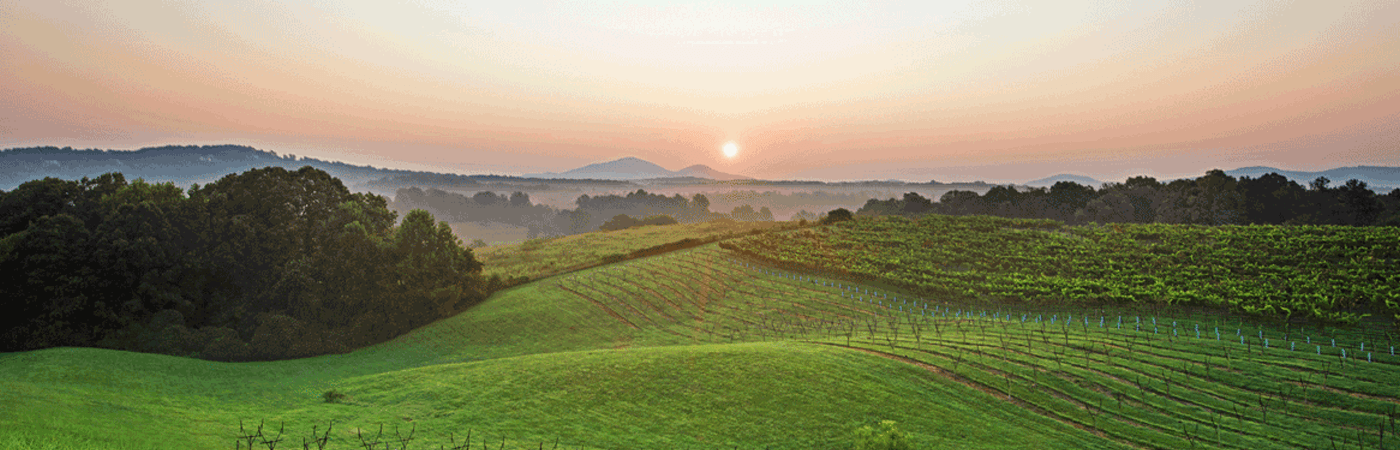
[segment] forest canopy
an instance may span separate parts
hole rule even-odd
[[[910,191],[902,199],[870,200],[857,211],[857,215],[898,215],[914,217],[930,213],[950,215],[986,215],[1013,218],[1050,219],[1072,224],[1097,223],[1162,223],[1216,225],[1246,224],[1305,225],[1400,226],[1400,188],[1380,196],[1363,181],[1349,180],[1339,186],[1331,186],[1331,180],[1321,176],[1305,187],[1276,173],[1265,174],[1257,178],[1246,177],[1236,178],[1218,170],[1213,170],[1200,177],[1162,183],[1151,177],[1133,177],[1122,183],[1106,183],[1099,189],[1063,180],[1048,188],[1038,188],[1022,191],[1010,186],[994,186],[984,194],[958,190],[947,192],[935,202]]]
[[[481,265],[443,223],[421,209],[407,213],[400,225],[383,196],[350,192],[341,181],[318,169],[268,167],[225,176],[211,184],[182,190],[171,183],[151,184],[115,173],[73,181],[49,178],[24,183],[11,192],[0,192],[0,286],[5,286],[0,352],[67,346],[89,346],[196,357],[224,361],[271,360],[343,352],[385,340],[478,303],[503,282],[481,278]]]

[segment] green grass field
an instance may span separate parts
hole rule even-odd
[[[772,269],[711,245],[566,273],[503,291],[473,309],[379,345],[346,354],[287,361],[231,364],[106,350],[66,348],[0,355],[0,448],[234,448],[240,424],[286,424],[286,439],[278,448],[300,448],[302,438],[334,422],[329,449],[361,448],[353,430],[415,432],[414,449],[438,448],[471,433],[473,445],[510,448],[558,448],[849,449],[852,429],[884,419],[897,420],[918,448],[1400,448],[1395,427],[1400,361],[1379,341],[1360,349],[1360,335],[1329,329],[1283,329],[1240,322],[1234,317],[1126,315],[1119,329],[1116,311],[1023,308],[965,311],[970,306],[927,301],[889,288]],[[321,393],[333,389],[349,396],[343,403],[325,403]],[[539,254],[562,251],[539,242]]]
[[[659,226],[644,226],[609,232],[596,232],[553,238],[537,239],[515,244],[484,247],[475,251],[477,258],[485,264],[485,275],[522,276],[534,279],[595,266],[603,263],[608,255],[625,255],[638,250],[691,238],[705,241],[742,235],[753,232],[794,228],[797,224],[790,222],[741,222],[729,220],[717,220],[707,222]]]

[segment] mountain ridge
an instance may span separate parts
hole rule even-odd
[[[633,180],[688,177],[703,178],[718,181],[751,180],[752,178],[719,171],[702,164],[696,164],[679,170],[673,171],[637,157],[628,156],[614,160],[590,164],[563,172],[550,172],[524,175],[528,177],[539,178],[588,179]]]

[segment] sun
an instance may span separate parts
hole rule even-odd
[[[738,148],[736,144],[732,142],[728,142],[723,147],[723,152],[726,157],[731,158],[735,157],[738,152]]]

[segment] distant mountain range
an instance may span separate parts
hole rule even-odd
[[[1225,173],[1238,178],[1245,176],[1256,178],[1268,173],[1278,173],[1301,185],[1306,186],[1319,177],[1325,177],[1331,181],[1331,186],[1336,187],[1352,179],[1365,182],[1374,190],[1385,192],[1400,187],[1400,167],[1367,166],[1343,167],[1317,172],[1291,171],[1268,167],[1255,166],[1229,170]]]
[[[814,181],[764,181],[718,171],[703,165],[695,165],[674,171],[635,157],[588,165],[560,173],[529,174],[522,177],[502,175],[467,175],[381,168],[279,154],[246,146],[219,145],[215,146],[173,146],[146,148],[134,151],[90,150],[50,147],[0,149],[0,190],[10,190],[27,181],[49,177],[72,179],[95,176],[109,172],[122,172],[128,180],[140,178],[153,182],[173,182],[182,188],[194,183],[206,184],[229,174],[260,167],[277,166],[293,169],[308,165],[323,170],[340,179],[353,191],[365,190],[391,196],[397,188],[411,186],[451,186],[471,190],[530,190],[549,189],[548,184],[632,185],[631,180],[651,180],[662,183],[704,183],[708,180],[773,185],[805,184],[866,185],[903,185],[907,183],[869,181],[848,183],[826,183]],[[1320,176],[1328,178],[1334,187],[1353,179],[1366,182],[1373,190],[1383,193],[1400,187],[1400,167],[1359,166],[1337,168],[1318,172],[1292,171],[1268,167],[1246,167],[1226,171],[1230,176],[1256,178],[1272,171],[1305,186]],[[1103,182],[1087,176],[1061,174],[1026,182],[1027,187],[1048,187],[1059,181],[1069,181],[1098,188]]]
[[[276,166],[294,170],[307,165],[322,170],[340,179],[352,191],[366,191],[392,196],[397,188],[412,186],[449,186],[467,189],[494,190],[529,190],[531,183],[544,183],[552,180],[535,180],[503,175],[467,175],[381,168],[288,155],[237,145],[215,145],[211,146],[171,146],[147,148],[133,151],[43,147],[0,150],[0,190],[10,190],[27,181],[45,178],[76,179],[95,176],[110,172],[121,172],[128,181],[141,178],[149,182],[172,182],[185,189],[194,183],[207,184],[227,175],[262,167]],[[631,185],[626,181],[600,182],[567,180],[571,183]]]
[[[537,178],[586,179],[632,180],[692,177],[719,181],[748,180],[752,178],[721,172],[704,165],[693,165],[677,171],[671,171],[653,163],[634,157],[626,157],[616,160],[588,165],[560,173],[527,174],[526,177]]]

